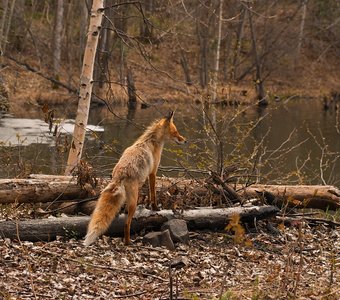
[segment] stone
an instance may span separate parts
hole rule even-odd
[[[164,246],[169,250],[174,250],[175,248],[174,244],[171,238],[170,231],[168,230],[164,230],[162,231],[150,232],[143,237],[143,244],[146,245],[148,244],[154,247],[159,247]]]
[[[189,232],[188,230],[186,221],[181,219],[173,219],[164,223],[161,229],[163,230],[167,230],[167,228],[170,232],[171,237],[174,242],[179,242],[184,244],[188,244],[189,240]]]

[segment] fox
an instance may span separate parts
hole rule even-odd
[[[130,228],[132,219],[136,210],[139,190],[139,188],[148,178],[149,182],[149,201],[153,210],[158,210],[155,191],[156,175],[160,162],[164,143],[171,140],[178,144],[182,144],[187,143],[187,139],[180,135],[173,121],[174,115],[174,111],[170,111],[166,116],[153,122],[135,142],[130,147],[126,148],[119,160],[113,169],[111,182],[107,185],[101,193],[94,210],[89,223],[86,236],[83,245],[88,246],[94,243],[99,236],[106,232],[111,223],[125,202],[128,213],[124,228],[124,241],[127,246],[131,243],[130,236]]]

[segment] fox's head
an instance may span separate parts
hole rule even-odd
[[[177,143],[178,144],[182,144],[187,143],[187,141],[184,137],[180,135],[173,121],[174,111],[170,111],[166,117],[164,118],[165,120],[166,129],[165,127],[167,138]]]

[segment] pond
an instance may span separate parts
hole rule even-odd
[[[200,104],[178,104],[171,107],[176,108],[175,122],[180,133],[188,139],[189,143],[184,146],[167,144],[163,153],[159,175],[195,177],[204,175],[207,170],[216,170],[222,160],[225,166],[235,165],[233,177],[242,181],[282,184],[329,184],[340,185],[340,140],[339,109],[332,107],[325,111],[322,102],[317,99],[294,99],[271,103],[267,109],[240,106],[236,107],[224,106],[204,107]],[[67,158],[67,151],[70,144],[76,107],[56,108],[54,124],[51,133],[48,124],[44,122],[44,112],[34,109],[29,109],[0,118],[0,177],[5,178],[25,175],[31,173],[62,174]],[[137,139],[147,125],[155,119],[161,117],[170,109],[169,105],[156,104],[148,108],[131,111],[124,107],[112,107],[112,112],[105,107],[91,108],[87,138],[83,157],[94,167],[98,176],[108,176],[123,150]],[[54,132],[56,124],[58,129]]]

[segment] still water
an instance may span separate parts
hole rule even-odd
[[[238,180],[282,184],[298,184],[307,183],[340,185],[340,112],[333,107],[324,112],[321,100],[311,99],[292,99],[273,103],[266,109],[260,110],[256,107],[204,107],[200,104],[180,104],[172,107],[168,105],[156,105],[149,108],[130,111],[123,107],[113,107],[113,113],[104,107],[91,109],[86,143],[83,157],[95,168],[98,176],[108,176],[123,150],[133,142],[154,119],[162,117],[171,108],[176,108],[175,122],[180,133],[188,139],[189,143],[183,147],[167,143],[162,159],[159,175],[192,177],[203,176],[207,170],[215,170],[222,159],[225,166],[232,165],[236,166],[237,171],[232,174]],[[48,125],[44,120],[44,113],[35,109],[0,117],[0,177],[5,178],[25,175],[31,173],[62,174],[73,129],[73,121],[76,108],[70,107],[65,112],[65,108],[56,108],[56,117],[51,133]],[[56,135],[52,134],[57,124]]]

